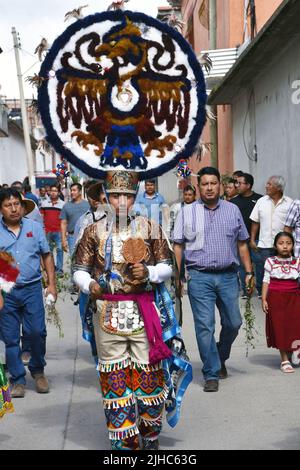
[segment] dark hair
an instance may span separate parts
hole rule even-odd
[[[195,188],[192,184],[188,184],[183,190],[184,193],[188,191],[192,191],[195,195],[196,194],[196,190]]]
[[[20,193],[17,189],[11,188],[0,189],[0,206],[1,208],[4,201],[5,200],[9,199],[12,197],[19,199],[19,200],[22,204],[22,197]]]
[[[11,186],[12,187],[17,185],[18,186],[22,186],[23,188],[23,183],[19,181],[16,181],[12,183]]]
[[[244,176],[244,172],[241,171],[241,170],[237,170],[233,172],[232,175],[237,177],[241,177]]]
[[[24,184],[23,187],[25,194],[27,192],[31,192],[31,188],[32,189],[30,185],[28,184]]]
[[[198,183],[200,183],[201,177],[205,175],[211,175],[216,176],[219,182],[220,182],[220,175],[219,170],[213,167],[204,167],[198,172],[197,177],[198,175]]]
[[[276,234],[274,241],[274,246],[276,250],[276,246],[279,239],[280,238],[284,236],[288,237],[292,241],[293,247],[294,249],[295,241],[293,236],[290,232],[282,231]],[[292,254],[294,254],[293,252],[292,250]]]
[[[90,187],[91,186],[97,184],[98,180],[94,179],[90,180],[87,180],[84,184],[85,191],[87,191]]]
[[[56,188],[59,192],[59,188],[57,184],[51,184],[50,187],[50,191],[52,188]]]
[[[235,180],[232,178],[228,178],[226,182],[225,181],[225,185],[230,184],[235,184]]]
[[[145,181],[145,185],[147,183],[155,184],[154,185],[156,184],[156,180],[154,179],[146,179]]]
[[[73,183],[70,185],[70,189],[71,188],[75,186],[77,186],[78,189],[81,193],[82,189],[82,185],[79,183]]]
[[[252,189],[254,183],[254,179],[252,175],[248,173],[242,173],[244,174],[240,176],[244,178],[246,184],[249,184],[251,189]]]

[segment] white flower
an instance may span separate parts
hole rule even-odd
[[[14,282],[9,282],[4,280],[0,275],[0,290],[4,291],[5,293],[9,293],[13,288],[15,284]]]

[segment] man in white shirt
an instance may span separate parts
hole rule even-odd
[[[264,264],[267,258],[274,255],[274,239],[277,233],[283,230],[288,211],[293,201],[290,197],[284,195],[285,181],[283,177],[279,176],[271,176],[266,183],[266,195],[258,200],[251,213],[250,218],[252,220],[250,245],[251,249],[255,251],[258,259],[256,263],[256,286],[259,297],[261,298],[262,283],[264,272]],[[259,240],[257,245],[256,243],[257,238]]]

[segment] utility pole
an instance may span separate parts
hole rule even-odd
[[[23,80],[21,70],[19,54],[20,45],[17,32],[14,26],[12,30],[16,63],[19,88],[22,119],[22,125],[23,129],[26,152],[27,163],[29,182],[32,188],[33,193],[35,190],[35,183],[34,170],[33,155],[31,147],[30,134],[29,130],[28,119],[25,101],[24,95],[23,84]]]
[[[213,50],[217,49],[217,13],[216,0],[209,0],[209,49]],[[218,138],[217,115],[217,106],[211,106],[211,110],[216,117],[216,121],[211,121],[210,126],[210,130],[211,152],[211,166],[218,168]]]

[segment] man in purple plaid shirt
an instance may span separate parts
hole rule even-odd
[[[295,240],[294,253],[295,257],[300,257],[300,200],[296,198],[291,205],[286,218],[284,230],[285,231],[292,233],[294,230]]]
[[[183,208],[178,215],[175,223],[173,241],[177,266],[181,267],[181,262],[184,246],[185,261],[188,273],[188,293],[193,313],[198,347],[203,366],[202,370],[205,381],[204,392],[214,392],[218,391],[219,378],[227,378],[227,371],[224,362],[229,358],[232,344],[237,336],[242,322],[239,306],[239,287],[237,274],[239,263],[238,253],[245,268],[247,285],[253,275],[250,257],[247,244],[249,236],[238,207],[231,203],[220,199],[220,175],[217,169],[210,167],[204,167],[198,174],[198,182],[201,199]],[[216,304],[219,309],[222,327],[218,345],[214,339],[215,328],[215,308]]]

